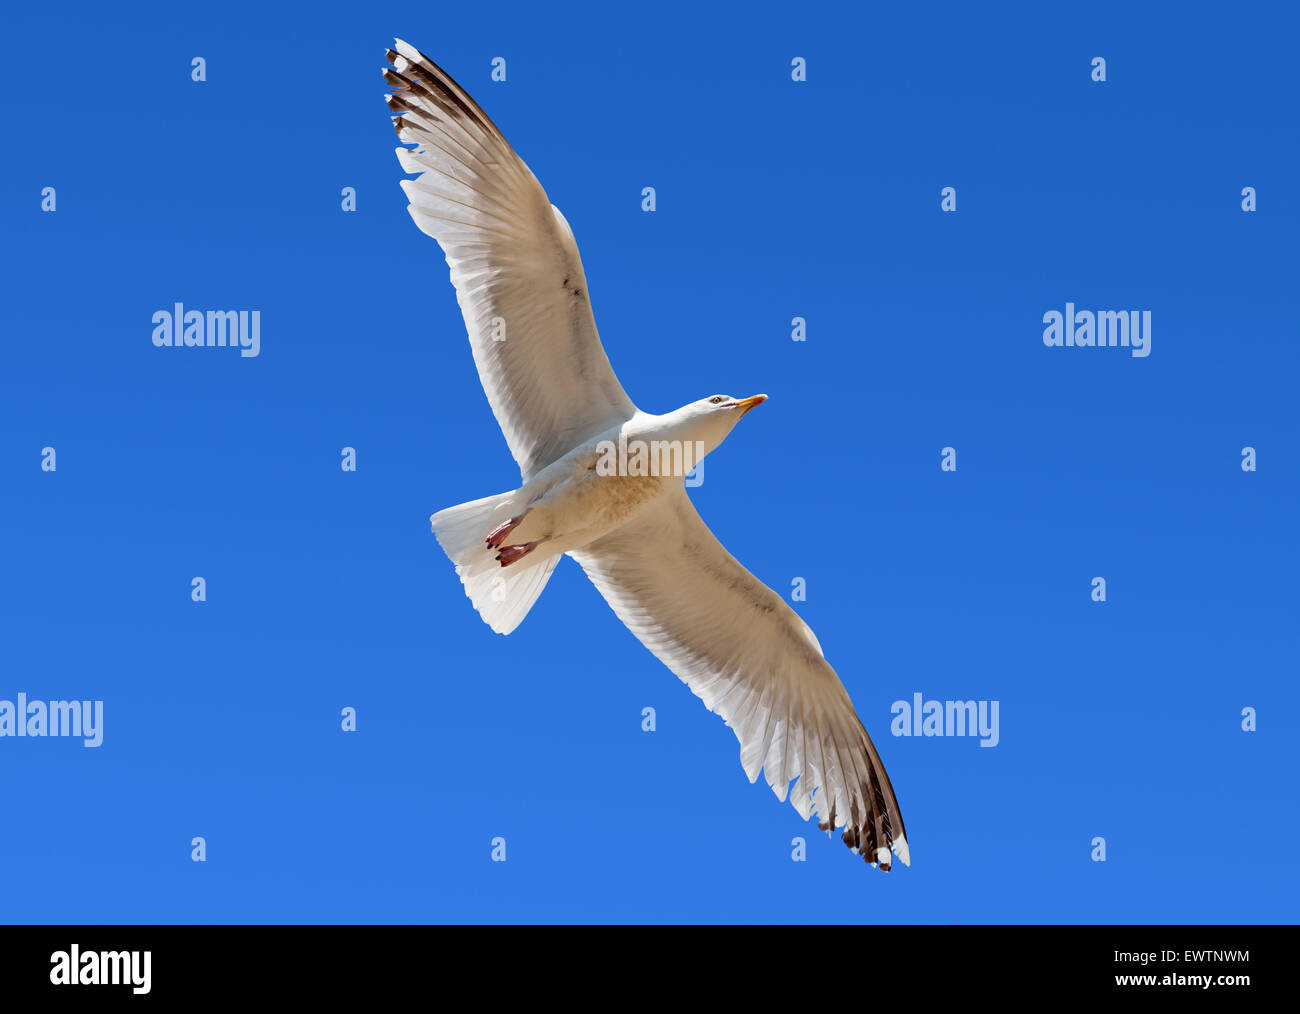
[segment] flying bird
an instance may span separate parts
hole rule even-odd
[[[842,839],[853,851],[888,872],[894,857],[910,863],[904,823],[884,765],[813,632],[791,607],[729,554],[696,512],[685,490],[684,476],[699,459],[719,446],[743,416],[767,398],[711,395],[660,416],[640,410],[623,390],[599,339],[575,236],[538,181],[475,100],[430,58],[397,39],[383,74],[394,92],[385,96],[403,147],[397,147],[411,217],[443,248],[482,385],[521,474],[520,488],[439,511],[430,518],[433,533],[453,564],[475,609],[494,631],[507,635],[521,623],[565,553],[578,562],[624,625],[738,735],[742,767],[752,784],[761,772],[779,799],[788,798],[804,820],[815,813],[822,831],[843,828]]]

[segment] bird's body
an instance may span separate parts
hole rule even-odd
[[[478,552],[455,552],[451,558],[461,567],[487,566],[487,558],[502,566],[517,566],[527,555],[530,567],[541,566],[553,558],[591,544],[627,524],[661,500],[684,488],[685,475],[715,446],[714,439],[766,396],[742,400],[727,399],[713,406],[663,415],[639,412],[568,451],[510,493],[495,499],[489,516],[476,515],[474,525],[491,524]],[[431,520],[435,533],[455,526],[455,514],[441,514]]]
[[[522,474],[519,488],[438,512],[431,527],[455,567],[474,606],[493,629],[507,635],[524,619],[563,554],[573,555],[627,627],[737,733],[743,767],[752,782],[762,772],[780,799],[789,798],[804,818],[816,812],[823,830],[842,826],[844,842],[887,871],[893,856],[910,861],[904,825],[885,769],[814,634],[788,605],[729,555],[697,515],[686,493],[684,478],[765,397],[710,396],[663,415],[642,412],[628,398],[609,363],[596,331],[576,242],[568,224],[486,114],[441,68],[399,39],[384,75],[396,91],[387,97],[400,139],[418,147],[397,149],[403,168],[420,176],[403,182],[415,222],[444,248],[482,383]]]

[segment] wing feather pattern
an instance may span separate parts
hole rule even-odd
[[[845,844],[885,871],[891,867],[891,852],[905,864],[911,863],[905,829],[889,777],[840,680],[825,659],[813,633],[792,608],[730,555],[699,517],[684,490],[677,490],[626,526],[572,554],[627,627],[738,735],[743,770],[753,783],[761,771],[779,799],[787,798],[805,820],[815,812],[822,830],[842,827]]]
[[[573,233],[558,209],[551,205],[541,185],[484,112],[450,76],[420,51],[397,39],[383,74],[394,92],[386,96],[400,140],[416,147],[396,149],[403,170],[418,177],[401,182],[410,202],[408,210],[421,230],[438,241],[446,256],[482,386],[525,480],[577,445],[637,412],[614,373],[595,327],[583,268]]]

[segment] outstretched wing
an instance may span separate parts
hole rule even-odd
[[[526,478],[582,442],[637,412],[614,374],[596,331],[581,261],[573,234],[559,210],[552,206],[539,182],[483,111],[447,73],[414,48],[398,39],[383,74],[395,93],[386,96],[400,140],[417,147],[396,149],[403,170],[419,177],[401,182],[410,202],[408,209],[420,229],[438,241],[445,254],[467,328],[480,380],[522,475]]]
[[[789,800],[805,819],[814,811],[823,830],[844,826],[843,842],[885,871],[891,867],[890,851],[906,865],[910,860],[904,825],[889,778],[836,673],[826,661],[812,631],[789,606],[730,555],[699,517],[684,490],[677,490],[637,519],[636,525],[613,533],[572,554],[628,628],[735,732],[741,744],[741,764],[752,783],[761,771],[778,797]]]

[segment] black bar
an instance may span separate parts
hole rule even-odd
[[[665,1002],[697,992],[764,1001],[777,985],[832,1002],[955,998],[982,1006],[1010,998],[1041,1000],[1132,997],[1181,1005],[1202,996],[1221,1003],[1250,998],[1257,990],[1288,993],[1295,975],[1282,972],[1293,928],[1277,926],[591,926],[226,926],[10,926],[0,928],[0,977],[7,999],[95,1003],[111,994],[139,1003],[312,997],[334,1004],[352,999],[448,998],[468,987],[473,999],[491,1005],[517,991],[529,1003],[565,993],[618,1004],[634,996],[660,996]],[[93,984],[86,980],[115,977],[126,982]]]

